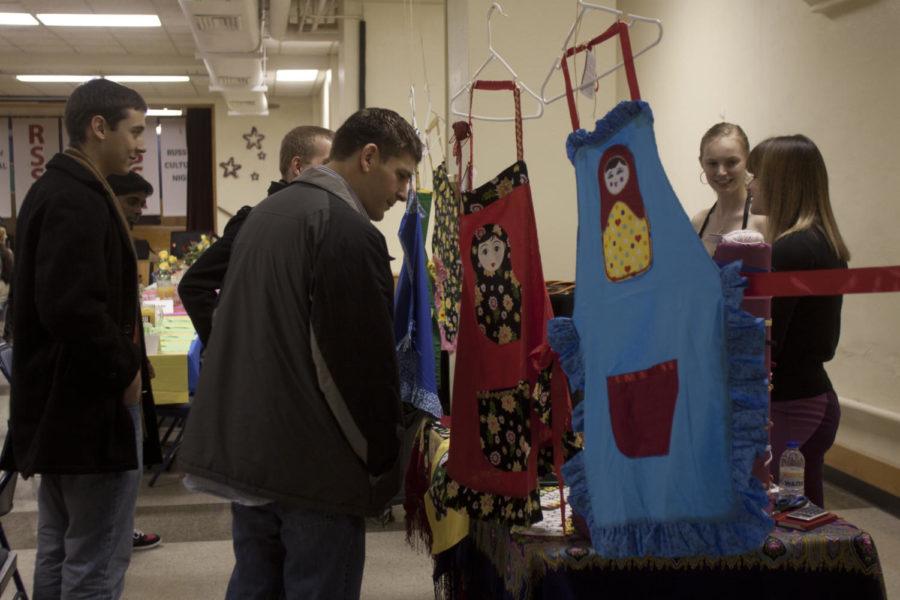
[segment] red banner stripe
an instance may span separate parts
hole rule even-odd
[[[827,296],[862,293],[900,292],[900,265],[894,266],[861,268],[759,273],[744,273],[748,280],[748,286],[745,291],[746,297],[787,297],[810,296]]]

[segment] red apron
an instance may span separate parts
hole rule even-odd
[[[529,181],[522,155],[522,132],[519,91],[513,81],[477,81],[472,89],[513,90],[516,103],[517,162],[477,189],[463,195],[459,242],[463,269],[460,320],[453,397],[450,454],[447,469],[451,479],[482,497],[461,507],[482,518],[501,518],[511,522],[532,522],[540,519],[540,506],[531,506],[537,490],[539,448],[553,445],[553,462],[558,473],[563,460],[560,441],[570,426],[571,411],[566,381],[547,343],[547,322],[553,314],[544,282]],[[528,498],[528,507],[496,506],[511,498]],[[509,498],[485,499],[485,493]],[[473,138],[470,142],[470,172]]]

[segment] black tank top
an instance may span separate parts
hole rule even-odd
[[[702,238],[706,228],[707,228],[710,218],[717,206],[717,202],[715,202],[708,212],[698,233],[698,237]],[[745,201],[745,204],[743,212],[742,229],[746,229],[747,227],[751,202],[751,197],[748,195]]]

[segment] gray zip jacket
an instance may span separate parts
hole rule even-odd
[[[344,180],[328,168],[309,169],[291,185],[261,202],[249,215],[234,245],[178,462],[195,481],[208,481],[235,492],[236,497],[273,500],[289,506],[364,516],[378,514],[399,488],[399,469],[391,469],[398,457],[401,430],[398,371],[392,331],[393,281],[385,242]]]

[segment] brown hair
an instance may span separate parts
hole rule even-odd
[[[279,167],[283,178],[286,180],[291,161],[295,156],[299,157],[304,165],[309,164],[315,149],[315,142],[317,138],[323,138],[332,141],[335,133],[327,128],[316,126],[298,126],[287,133],[282,140],[279,158]]]
[[[702,136],[700,144],[700,161],[702,158],[704,149],[709,142],[720,137],[724,137],[733,135],[737,138],[744,150],[745,154],[750,152],[748,137],[742,128],[738,125],[726,122],[721,122],[714,125]]]
[[[92,118],[98,115],[104,118],[112,130],[116,130],[119,123],[126,118],[128,109],[146,113],[148,106],[139,93],[130,88],[106,79],[94,79],[78,86],[70,95],[65,105],[64,122],[70,145],[79,149],[87,140],[86,132]]]
[[[771,243],[788,234],[817,226],[824,234],[835,255],[845,261],[849,261],[850,253],[842,238],[833,213],[829,195],[827,170],[821,152],[809,138],[799,135],[771,137],[755,147],[748,162],[748,168],[759,180],[759,184],[768,205],[768,223],[767,240]]]

